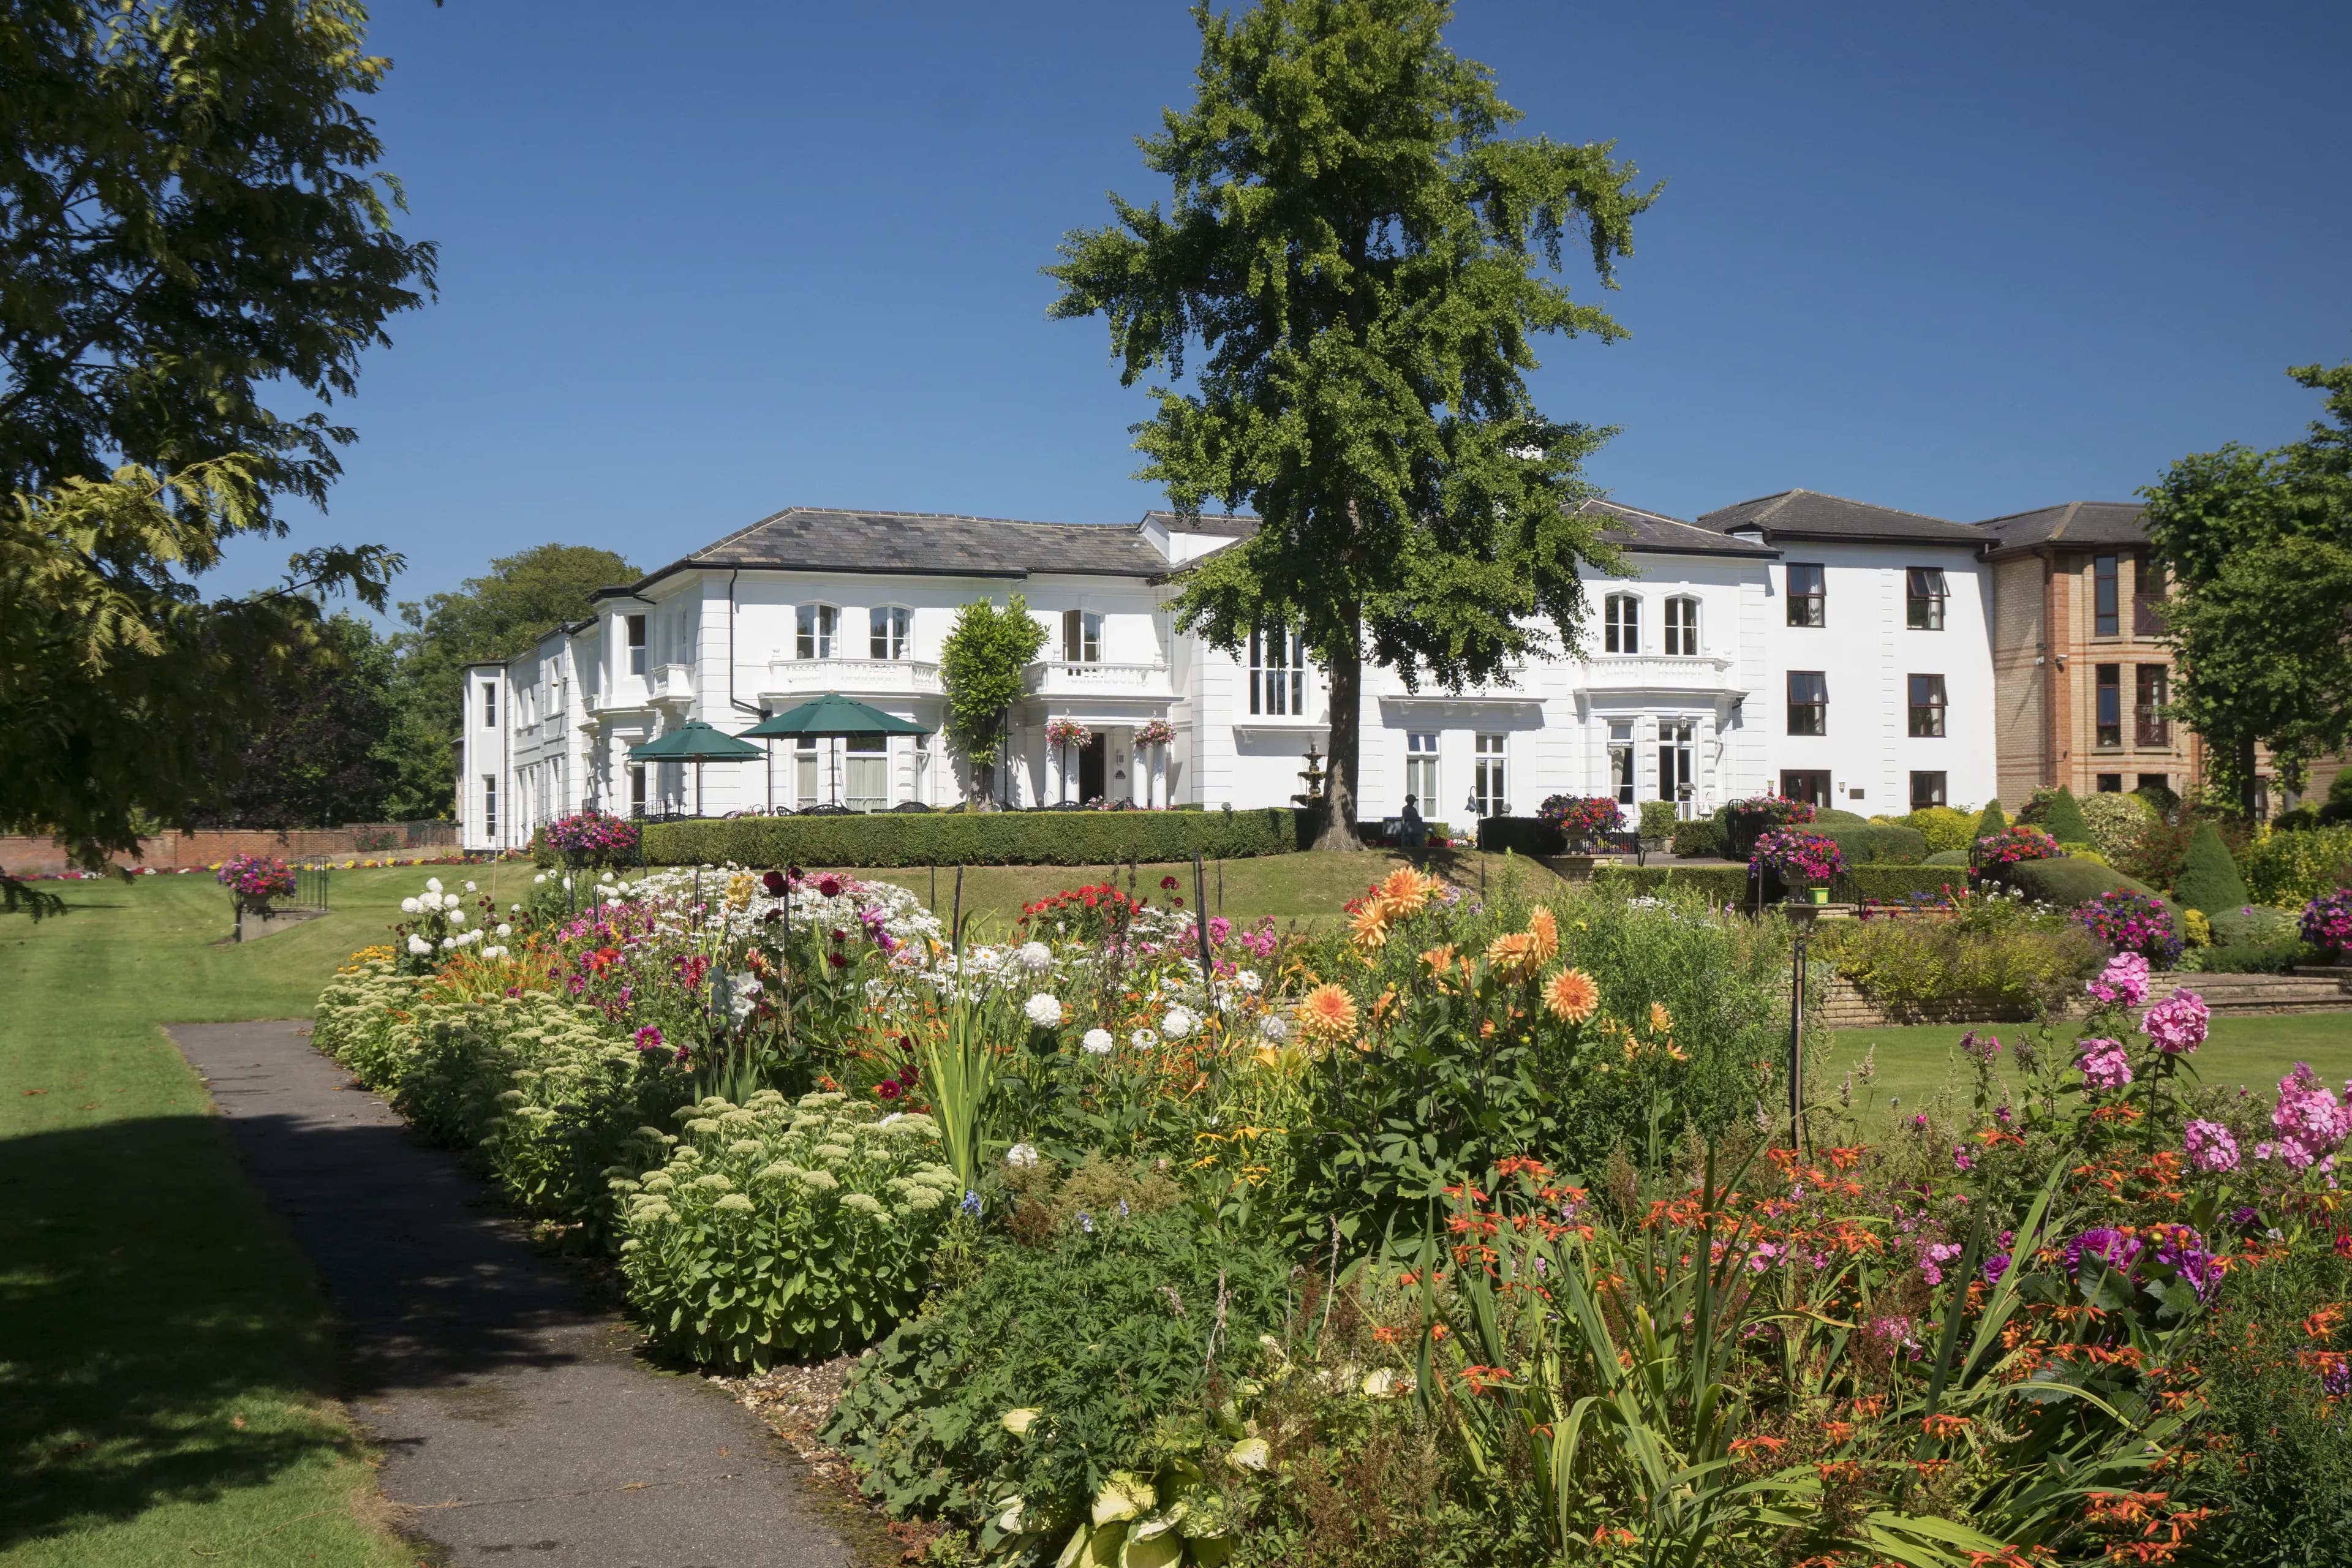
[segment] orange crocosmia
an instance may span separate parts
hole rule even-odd
[[[1355,1003],[1344,988],[1327,982],[1309,990],[1297,1005],[1297,1021],[1299,1031],[1312,1039],[1337,1040],[1349,1037],[1356,1029],[1359,1016]]]
[[[1368,904],[1352,917],[1350,923],[1351,939],[1358,947],[1370,951],[1375,951],[1383,946],[1387,939],[1387,921],[1385,905],[1376,900]]]
[[[1538,966],[1557,954],[1559,947],[1559,932],[1556,919],[1549,909],[1539,907],[1531,916],[1527,935],[1532,938],[1536,963]]]
[[[1922,1427],[1928,1436],[1940,1439],[1958,1436],[1966,1432],[1971,1424],[1968,1418],[1947,1414],[1938,1414],[1922,1417]]]
[[[1757,1436],[1734,1440],[1729,1446],[1730,1450],[1736,1457],[1746,1458],[1760,1450],[1768,1455],[1774,1454],[1788,1445],[1786,1439],[1769,1436]]]
[[[1832,1420],[1822,1423],[1822,1431],[1831,1442],[1842,1444],[1851,1439],[1856,1428],[1853,1422]]]
[[[1556,974],[1544,989],[1544,1002],[1547,1009],[1556,1017],[1567,1022],[1580,1023],[1590,1018],[1599,1007],[1601,998],[1600,988],[1592,977],[1577,968],[1568,968]]]

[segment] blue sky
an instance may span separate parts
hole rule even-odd
[[[300,520],[292,543],[383,541],[408,553],[402,598],[451,587],[495,556],[550,540],[600,544],[654,566],[792,502],[1122,523],[1159,502],[1129,444],[1143,399],[1119,388],[1099,322],[1048,322],[1046,264],[1065,229],[1106,221],[1105,192],[1161,198],[1131,141],[1190,95],[1196,35],[1173,0],[1075,4],[701,6],[380,0],[373,43],[396,68],[372,107],[411,199],[404,231],[442,245],[439,301],[395,321],[340,414],[360,430],[327,516]],[[1609,300],[1629,341],[1552,340],[1534,387],[1547,415],[1623,427],[1591,471],[1618,499],[1682,516],[1796,485],[1967,521],[2070,499],[2124,498],[2187,450],[2291,439],[2316,410],[2282,368],[2352,357],[2352,158],[2337,102],[2352,6],[2327,5],[1613,5],[1462,0],[1450,43],[1493,68],[1526,132],[1617,145],[1665,186]],[[222,588],[268,579],[287,547],[250,546],[220,574]]]

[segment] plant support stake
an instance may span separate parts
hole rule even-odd
[[[1789,1048],[1789,1102],[1790,1121],[1790,1150],[1802,1149],[1802,1055],[1801,1037],[1808,932],[1800,930],[1793,940]]]
[[[1213,969],[1208,928],[1208,912],[1205,897],[1205,875],[1202,853],[1196,850],[1194,857],[1195,880],[1194,913],[1204,992],[1212,1014],[1221,1016],[1213,988]]]

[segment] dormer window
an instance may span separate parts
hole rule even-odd
[[[1689,596],[1668,597],[1664,605],[1664,652],[1670,657],[1696,657],[1699,653],[1699,600]]]
[[[802,659],[833,658],[836,656],[839,611],[835,606],[818,603],[796,606],[796,657]]]
[[[1640,600],[1633,595],[1615,594],[1607,596],[1604,605],[1603,644],[1605,653],[1631,655],[1640,652]]]
[[[911,610],[903,606],[878,606],[869,610],[869,658],[878,660],[902,660],[909,658],[911,618]]]
[[[1062,624],[1063,659],[1071,663],[1095,663],[1102,660],[1103,616],[1098,613],[1073,609],[1063,612]]]

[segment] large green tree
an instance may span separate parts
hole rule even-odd
[[[462,722],[460,673],[468,663],[507,660],[521,653],[554,626],[588,616],[596,589],[632,583],[641,574],[620,555],[599,548],[550,542],[492,561],[488,574],[466,580],[459,589],[398,606],[407,629],[394,639],[398,667],[395,710],[388,750],[396,772],[388,795],[388,811],[399,819],[446,816],[452,805],[456,743]]]
[[[284,493],[320,501],[338,471],[334,448],[352,437],[324,408],[352,391],[361,354],[432,289],[435,252],[394,232],[398,189],[375,169],[383,149],[356,102],[377,88],[388,63],[364,52],[364,12],[346,0],[20,0],[0,11],[0,832],[49,832],[91,869],[137,847],[142,826],[178,823],[236,782],[237,765],[203,744],[267,716],[268,676],[315,652],[323,595],[347,587],[379,609],[399,557],[375,546],[317,551],[298,558],[281,589],[210,600],[195,583],[235,537],[283,533],[274,507]],[[49,910],[56,901],[0,876],[0,906]]]
[[[996,798],[996,771],[1002,760],[1011,707],[1022,695],[1025,668],[1047,640],[1047,629],[1029,611],[1023,595],[1013,594],[1002,609],[984,598],[962,605],[942,646],[941,674],[946,700],[945,727],[949,742],[962,753],[973,772],[979,800],[989,803]]]
[[[1259,531],[1184,572],[1172,602],[1179,625],[1233,652],[1259,626],[1297,627],[1328,679],[1331,716],[1328,847],[1354,847],[1364,662],[1459,689],[1557,649],[1573,651],[1586,607],[1579,563],[1615,564],[1591,519],[1574,513],[1583,460],[1609,432],[1545,420],[1525,385],[1537,333],[1623,335],[1610,314],[1572,298],[1561,275],[1566,247],[1579,241],[1605,286],[1631,244],[1632,220],[1654,200],[1608,143],[1571,146],[1500,134],[1517,119],[1484,67],[1454,56],[1441,37],[1453,8],[1440,0],[1265,0],[1237,20],[1195,6],[1202,45],[1194,103],[1141,142],[1147,166],[1173,183],[1170,211],[1113,198],[1116,224],[1065,237],[1055,317],[1106,316],[1126,384],[1161,372],[1191,387],[1154,386],[1158,414],[1137,429],[1145,468],[1184,510],[1213,498],[1261,517]]]
[[[2300,789],[2311,760],[2352,744],[2352,362],[2331,368],[2311,365],[2288,370],[2296,383],[2324,395],[2326,416],[2300,441],[2263,452],[2234,444],[2176,461],[2160,482],[2142,490],[2152,556],[2170,582],[2160,613],[2179,668],[2168,710],[2206,738],[2211,784],[2250,818],[2255,808],[2257,747],[2267,747],[2282,784]]]
[[[230,781],[216,784],[214,798],[190,814],[188,826],[275,829],[331,826],[382,821],[394,770],[384,752],[393,713],[392,690],[394,665],[391,649],[366,621],[341,613],[321,623],[316,638],[268,671],[263,710],[257,721],[204,742],[208,757],[237,763]]]

